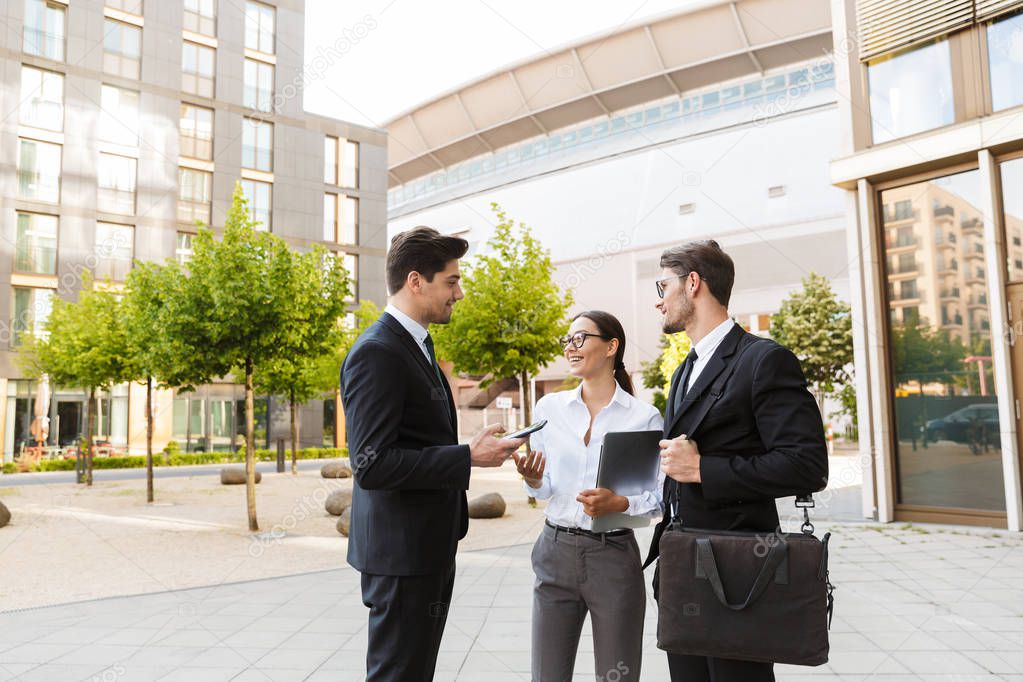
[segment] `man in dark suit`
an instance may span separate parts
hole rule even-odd
[[[730,319],[727,308],[734,279],[734,264],[715,241],[703,241],[666,250],[661,257],[662,277],[656,284],[660,300],[657,304],[665,334],[686,331],[694,346],[673,376],[667,406],[661,457],[665,478],[665,517],[656,529],[648,561],[657,556],[659,537],[673,516],[686,526],[703,529],[772,532],[780,526],[775,499],[818,491],[827,486],[828,460],[821,415],[794,354],[775,342],[750,335]],[[673,682],[755,682],[774,679],[773,664],[711,658],[668,653],[669,668]],[[722,393],[689,440],[693,415],[716,378],[734,362],[738,362]],[[671,571],[674,567],[659,563],[655,576],[655,589],[659,571]]]
[[[432,228],[420,227],[394,236],[387,259],[386,271],[391,300],[380,319],[364,332],[348,354],[341,371],[342,396],[348,428],[348,445],[354,478],[347,560],[361,575],[362,599],[369,610],[367,680],[411,681],[432,680],[453,586],[457,544],[468,529],[466,493],[471,466],[493,467],[502,464],[526,439],[502,440],[494,436],[503,429],[496,425],[483,430],[467,445],[458,445],[455,407],[448,382],[438,367],[427,325],[448,323],[455,303],[462,298],[458,260],[469,247],[464,239],[442,235]]]

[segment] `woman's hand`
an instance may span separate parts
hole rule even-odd
[[[546,459],[543,453],[530,451],[528,454],[520,456],[515,453],[512,454],[519,474],[522,475],[525,481],[530,488],[541,488]]]
[[[575,500],[583,504],[584,512],[592,518],[597,518],[608,513],[623,512],[627,511],[629,504],[627,497],[617,495],[610,490],[605,488],[582,490]]]

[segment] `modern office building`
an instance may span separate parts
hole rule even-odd
[[[1020,401],[1023,390],[1023,344],[1019,341],[1023,307],[1023,1],[1008,0],[832,0],[837,86],[841,125],[839,152],[830,166],[831,182],[845,191],[851,301],[853,310],[862,462],[864,466],[865,509],[881,520],[938,521],[1022,529],[1023,515],[1020,474]]]
[[[827,276],[841,299],[849,298],[843,194],[829,183],[829,163],[838,153],[840,119],[834,80],[831,20],[828,3],[797,0],[741,0],[737,2],[701,2],[557,48],[483,76],[410,109],[387,124],[390,168],[389,233],[423,223],[466,235],[474,249],[487,242],[495,220],[488,204],[496,200],[514,220],[526,222],[553,254],[558,282],[574,292],[573,312],[602,308],[620,317],[628,336],[626,364],[639,387],[641,363],[657,358],[661,337],[654,280],[660,277],[659,257],[664,248],[695,239],[716,238],[735,260],[737,273],[730,309],[738,322],[759,333],[767,333],[770,316],[811,271]],[[481,395],[471,381],[460,387],[462,431],[470,434],[484,418],[480,408],[490,405],[488,419],[496,419],[491,392]],[[542,370],[535,382],[536,395],[559,387],[569,372],[561,359]]]
[[[16,363],[20,334],[38,333],[55,297],[75,298],[85,269],[119,287],[135,260],[188,259],[197,222],[222,227],[236,182],[241,182],[256,220],[300,251],[318,243],[339,254],[355,277],[357,297],[384,302],[386,132],[306,113],[303,109],[304,2],[300,0],[239,1],[181,0],[13,0],[0,5],[0,103],[5,117],[0,121],[0,198],[0,318],[7,321],[0,347],[0,429],[5,462],[28,441],[37,388]],[[174,439],[188,450],[231,449],[244,422],[238,418],[242,387],[226,383],[200,387],[191,393],[158,392],[156,447]],[[98,434],[117,448],[140,453],[145,448],[144,387],[119,385],[100,400]],[[51,445],[73,443],[82,430],[86,394],[76,387],[55,386],[49,406]],[[334,444],[339,411],[335,399],[307,404],[302,413],[303,445]],[[260,401],[260,438],[266,444],[288,417],[274,401]]]

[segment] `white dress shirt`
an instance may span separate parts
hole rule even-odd
[[[687,383],[687,390],[695,385],[697,379],[723,340],[736,324],[732,319],[727,319],[712,330],[694,346],[697,357]]]
[[[396,319],[412,336],[418,344],[429,362],[432,362],[429,352],[425,344],[425,340],[428,334],[428,330],[419,323],[396,307],[392,304],[387,304],[384,311]]]
[[[637,399],[618,386],[611,400],[594,418],[591,427],[589,410],[581,399],[582,386],[572,390],[545,395],[536,404],[533,417],[536,421],[548,419],[547,426],[530,436],[530,449],[545,454],[546,464],[540,489],[524,484],[527,494],[539,499],[549,499],[545,514],[552,524],[592,530],[592,521],[576,498],[581,491],[595,488],[601,448],[605,434],[612,431],[662,430],[663,418],[655,407]],[[662,510],[663,474],[659,474],[656,488],[627,498],[629,503],[626,514],[660,517]],[[588,427],[591,431],[589,445],[583,440]]]

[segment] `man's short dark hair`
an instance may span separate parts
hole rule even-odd
[[[734,264],[732,260],[714,240],[691,242],[665,250],[660,259],[660,267],[670,269],[676,274],[683,277],[695,271],[705,283],[713,296],[724,308],[728,306],[734,281]]]
[[[386,262],[386,273],[388,289],[391,295],[396,294],[404,285],[409,273],[415,271],[420,273],[428,282],[432,282],[434,276],[445,269],[450,261],[462,258],[468,250],[468,241],[459,237],[443,235],[433,228],[421,226],[396,234],[392,239]]]

